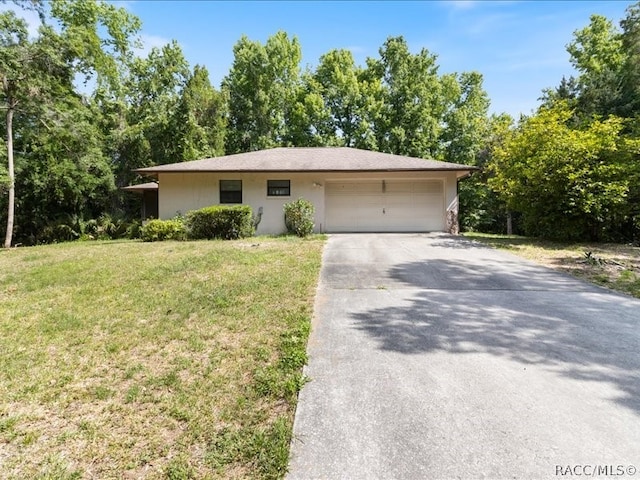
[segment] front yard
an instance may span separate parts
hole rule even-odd
[[[285,474],[297,393],[304,380],[301,374],[323,244],[323,239],[259,238],[234,241],[168,242],[164,243],[118,242],[74,243],[0,251],[0,470],[3,478],[73,479],[78,478],[278,478]]]

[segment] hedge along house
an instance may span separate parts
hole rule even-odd
[[[308,199],[315,207],[315,232],[416,232],[445,231],[456,233],[458,228],[458,203],[457,182],[471,173],[475,167],[445,162],[408,157],[344,147],[288,148],[272,149],[138,169],[136,173],[157,178],[159,218],[166,219],[206,206],[222,204],[249,204],[255,213],[262,212],[257,234],[279,234],[285,231],[283,204],[299,198]]]

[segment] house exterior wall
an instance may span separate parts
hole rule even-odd
[[[189,211],[212,205],[218,205],[220,199],[219,180],[242,180],[243,203],[251,206],[255,215],[262,206],[263,214],[257,230],[257,234],[279,234],[285,231],[283,212],[284,204],[299,198],[305,198],[315,206],[315,232],[325,232],[325,183],[335,181],[390,180],[407,180],[436,179],[443,180],[445,185],[444,202],[447,212],[442,213],[448,217],[450,211],[455,210],[455,216],[457,220],[457,172],[421,172],[358,172],[354,173],[340,172],[300,173],[201,173],[197,172],[181,173],[159,173],[159,218],[168,219],[180,214],[185,214]],[[287,197],[267,197],[267,180],[290,180],[291,195]]]

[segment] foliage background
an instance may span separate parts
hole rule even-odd
[[[55,0],[51,2],[17,2],[38,11],[43,21],[37,36],[30,38],[25,25],[10,10],[0,14],[0,99],[5,111],[13,110],[16,201],[14,243],[32,244],[57,240],[50,234],[64,224],[82,238],[83,225],[106,214],[121,223],[139,217],[140,199],[118,189],[141,180],[131,170],[142,167],[281,146],[346,146],[479,166],[482,170],[460,184],[461,228],[471,231],[506,232],[509,218],[513,232],[556,238],[638,240],[640,228],[640,173],[638,143],[640,7],[631,5],[617,27],[612,20],[595,14],[585,28],[576,32],[567,49],[578,76],[560,79],[559,86],[542,91],[540,110],[531,116],[513,120],[506,114],[488,116],[489,101],[481,72],[440,73],[436,54],[424,48],[413,53],[402,36],[389,37],[364,65],[357,65],[350,50],[331,50],[320,57],[315,68],[301,68],[302,48],[297,38],[282,31],[274,33],[264,44],[243,36],[235,43],[233,64],[218,89],[211,84],[206,67],[189,65],[175,40],[142,56],[138,52],[141,21],[121,7],[97,0]],[[0,221],[6,225],[8,185],[6,147],[0,155]],[[0,119],[5,132],[7,117]]]

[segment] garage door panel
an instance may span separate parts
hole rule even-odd
[[[370,194],[379,195],[382,191],[382,182],[348,182],[346,183],[328,183],[325,188],[325,194],[334,196],[339,195],[357,195]]]
[[[439,209],[442,204],[442,200],[441,196],[411,194],[413,195],[402,195],[386,196],[380,203],[381,205],[388,206],[400,206],[422,208],[426,208],[435,207]]]
[[[408,182],[385,182],[384,188],[384,192],[388,194],[411,193],[413,190],[412,184]]]
[[[325,193],[326,231],[425,231],[442,230],[444,226],[444,182],[437,180],[420,181],[329,182],[325,185]]]
[[[413,191],[415,193],[428,194],[433,195],[442,196],[444,192],[444,183],[441,181],[426,181],[424,182],[418,182],[412,183]]]

